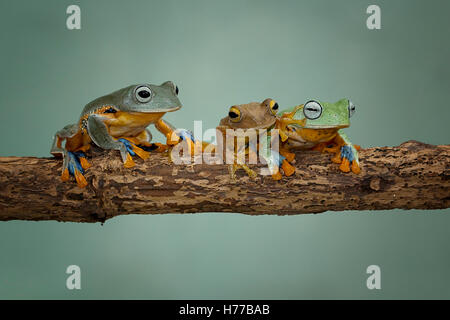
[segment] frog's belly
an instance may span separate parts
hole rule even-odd
[[[286,143],[287,148],[304,149],[309,149],[315,146],[320,143],[330,141],[335,138],[337,133],[338,129],[306,129],[297,129],[293,131],[287,133],[289,139]]]
[[[155,124],[165,113],[134,113],[118,112],[113,119],[109,119],[105,121],[108,127],[110,135],[116,138],[121,137],[134,137],[140,134],[145,128],[151,124]]]

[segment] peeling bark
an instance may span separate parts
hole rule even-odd
[[[79,189],[74,181],[62,183],[59,178],[62,163],[61,159],[22,157],[0,157],[0,220],[50,220],[80,222],[101,222],[118,215],[133,214],[189,213],[200,212],[235,212],[253,215],[268,214],[280,215],[351,210],[416,209],[441,209],[450,207],[450,145],[433,146],[414,141],[408,141],[397,147],[370,148],[360,151],[361,174],[343,173],[338,170],[338,166],[330,161],[330,155],[312,151],[298,152],[296,156],[296,172],[294,176],[284,178],[280,181],[275,181],[269,176],[261,176],[252,181],[242,169],[237,172],[237,183],[230,182],[226,165],[173,165],[166,155],[154,153],[146,162],[136,159],[136,166],[131,169],[124,168],[116,151],[93,151],[90,160],[92,167],[85,173],[89,184],[85,189]]]

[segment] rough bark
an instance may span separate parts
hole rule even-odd
[[[226,165],[173,165],[165,154],[153,153],[147,161],[137,160],[133,169],[124,169],[117,152],[94,152],[90,160],[92,166],[85,175],[90,185],[84,189],[77,188],[75,181],[61,182],[59,178],[62,163],[61,159],[24,157],[0,157],[0,220],[49,220],[83,222],[98,222],[120,215],[133,214],[191,213],[198,212],[233,212],[253,215],[268,214],[279,215],[351,210],[412,209],[441,209],[450,207],[450,145],[433,146],[410,140],[397,147],[379,147],[360,150],[361,174],[343,173],[338,170],[338,166],[330,161],[330,155],[312,151],[296,153],[296,175],[275,182],[270,176],[261,176],[252,181],[242,169],[237,172],[237,183],[230,182]]]

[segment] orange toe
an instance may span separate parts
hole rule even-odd
[[[349,172],[350,170],[350,164],[348,159],[347,158],[343,158],[345,159],[342,159],[342,163],[341,163],[340,167],[339,167],[342,172]]]
[[[91,165],[87,160],[86,158],[82,157],[79,158],[80,162],[80,163],[83,169],[87,169],[91,167]]]
[[[131,168],[135,166],[135,164],[130,154],[127,154],[127,158],[125,162],[124,163],[124,167],[127,168]]]
[[[133,146],[133,152],[135,152],[140,158],[145,160],[149,158],[150,157],[150,153],[136,146]]]
[[[179,137],[175,134],[172,133],[174,132],[168,132],[170,133],[166,134],[166,140],[167,145],[173,145],[178,144],[181,138]]]
[[[359,151],[361,150],[361,146],[359,145],[353,145],[356,150]]]
[[[331,157],[331,161],[335,163],[340,164],[342,161],[340,152],[338,152],[332,159]]]
[[[285,156],[286,160],[289,162],[290,162],[294,161],[295,157],[295,154],[293,153],[287,152],[289,153],[284,153],[283,156]]]
[[[278,173],[273,174],[272,177],[274,180],[281,180],[282,178],[281,172],[279,171],[276,172]]]
[[[154,150],[157,152],[166,152],[164,151],[168,150],[169,146],[164,144],[159,143],[155,143],[153,144],[157,146],[157,149]]]
[[[61,176],[61,180],[64,182],[69,180],[70,177],[68,168],[66,168],[63,172]]]
[[[294,174],[295,172],[295,168],[291,165],[285,160],[283,160],[282,164],[282,168],[286,176],[290,176]]]
[[[85,188],[87,185],[88,183],[82,173],[77,170],[75,170],[75,177],[77,184],[80,188]]]
[[[356,174],[359,174],[361,171],[360,167],[354,159],[352,162],[351,169],[351,171]]]

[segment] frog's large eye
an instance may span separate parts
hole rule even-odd
[[[305,103],[303,110],[305,117],[311,120],[312,120],[316,119],[320,117],[322,112],[322,106],[317,102],[312,100]]]
[[[348,109],[349,113],[349,117],[350,117],[355,113],[356,109],[355,105],[349,100]]]
[[[150,88],[146,86],[139,86],[135,91],[135,95],[137,100],[142,103],[146,103],[150,101],[152,97],[152,92]]]
[[[171,88],[174,94],[178,95],[179,91],[179,88],[171,81],[167,81],[165,82],[160,86],[167,86]]]
[[[276,115],[279,109],[279,107],[278,103],[273,100],[271,100],[269,104],[269,106],[270,110],[273,115]]]
[[[231,107],[228,114],[229,117],[232,122],[239,122],[241,119],[241,114],[240,110],[236,107]]]
[[[272,114],[275,115],[276,115],[279,109],[279,106],[277,102],[270,98],[268,98],[263,101],[263,104],[267,106]]]

